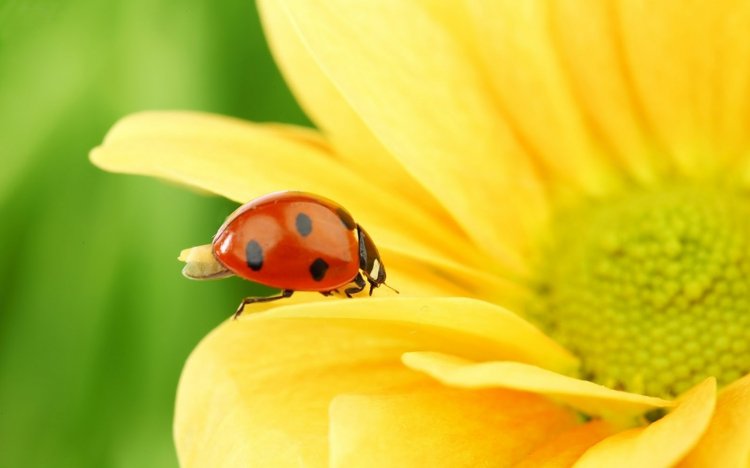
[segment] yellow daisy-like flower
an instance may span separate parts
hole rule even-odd
[[[261,1],[262,14],[272,48],[298,98],[320,130],[256,124],[196,113],[154,112],[130,116],[117,124],[91,158],[104,169],[152,175],[185,183],[243,202],[265,193],[289,188],[321,194],[345,205],[377,242],[398,296],[379,290],[373,298],[342,300],[300,294],[285,302],[256,306],[238,320],[226,322],[202,341],[187,362],[179,387],[175,421],[176,448],[183,466],[629,466],[746,466],[750,458],[750,376],[750,240],[750,2],[619,1],[531,1],[405,2],[401,0]]]

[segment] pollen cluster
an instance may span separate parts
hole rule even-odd
[[[720,385],[729,383],[750,371],[750,198],[717,190],[691,187],[655,192],[642,192],[584,206],[562,213],[554,223],[540,250],[534,285],[535,293],[527,308],[528,315],[547,332],[580,357],[582,377],[613,388],[656,396],[669,397],[677,395],[708,376],[716,376]]]

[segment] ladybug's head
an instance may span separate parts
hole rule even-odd
[[[371,238],[361,226],[357,225],[358,236],[359,240],[359,251],[360,269],[367,279],[370,285],[370,295],[374,287],[378,287],[385,284],[386,276],[386,271],[377,249]]]

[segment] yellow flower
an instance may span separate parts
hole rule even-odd
[[[531,1],[406,2],[399,0],[286,0],[260,2],[268,39],[289,82],[319,131],[190,113],[154,112],[129,116],[115,126],[91,158],[104,169],[152,175],[192,185],[241,202],[274,190],[295,189],[318,193],[344,204],[377,242],[398,296],[378,289],[374,298],[329,301],[310,294],[250,309],[237,321],[228,321],[203,340],[186,363],[178,391],[175,424],[177,450],[183,466],[569,466],[746,466],[750,457],[750,382],[749,345],[750,201],[746,194],[750,178],[750,2],[620,1],[555,2]]]

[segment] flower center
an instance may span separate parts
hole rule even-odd
[[[741,194],[702,187],[676,187],[665,190],[633,193],[603,202],[595,202],[561,213],[542,244],[534,286],[534,295],[527,308],[528,315],[552,336],[580,357],[582,377],[613,388],[663,397],[675,396],[708,376],[715,376],[720,384],[727,384],[750,371],[750,200]]]

